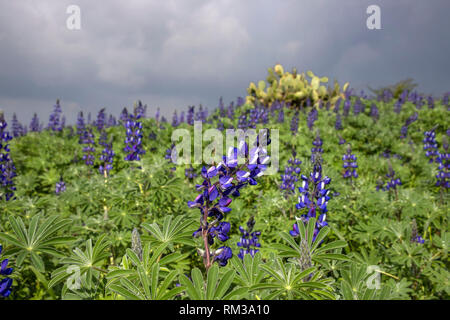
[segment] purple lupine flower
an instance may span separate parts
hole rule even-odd
[[[318,121],[318,113],[317,109],[313,108],[308,114],[307,121],[307,125],[310,131],[314,130],[313,129],[314,123],[317,119]]]
[[[109,115],[107,126],[110,127],[116,126],[117,122],[115,117],[111,114],[110,113],[110,117]]]
[[[50,114],[48,128],[52,130],[53,131],[60,131],[62,130],[61,123],[61,118],[62,110],[60,105],[60,101],[61,100],[57,99],[53,112]]]
[[[435,162],[439,164],[438,167],[438,172],[436,176],[437,179],[436,186],[440,187],[443,189],[448,189],[450,185],[450,153],[448,152],[449,146],[448,142],[447,137],[443,136],[443,152],[441,153],[439,152],[437,158],[436,156]]]
[[[100,161],[101,163],[99,167],[99,172],[105,176],[105,178],[109,176],[109,172],[113,169],[113,163],[115,154],[112,148],[112,142],[108,143],[103,143],[104,148],[100,157]]]
[[[401,131],[400,139],[401,138],[403,139],[407,137],[408,128],[413,122],[417,121],[418,117],[418,113],[416,112],[406,120],[404,126],[402,126]]]
[[[364,106],[359,97],[357,97],[354,104],[353,112],[355,116],[359,115],[362,112],[364,112]]]
[[[220,265],[224,266],[232,255],[231,249],[227,247],[222,247],[215,251],[210,251],[209,246],[213,244],[215,238],[226,240],[230,225],[221,223],[225,214],[231,211],[230,205],[232,201],[231,196],[238,197],[240,194],[239,190],[247,185],[257,185],[256,179],[266,170],[269,159],[266,148],[270,141],[268,130],[266,129],[259,133],[254,146],[249,150],[248,145],[244,142],[240,143],[239,148],[230,148],[227,154],[219,164],[211,166],[208,170],[204,166],[201,173],[204,180],[202,184],[196,186],[197,191],[201,192],[193,201],[188,201],[188,207],[193,208],[198,208],[201,214],[200,221],[200,228],[192,235],[195,237],[202,236],[206,244],[205,250],[198,250],[203,258],[207,270],[210,266],[212,261],[218,261]],[[245,159],[245,163],[241,165],[239,159]],[[216,182],[212,182],[213,177]],[[213,255],[211,260],[210,253]],[[263,141],[264,136],[266,140]]]
[[[425,240],[418,234],[418,230],[416,221],[417,220],[413,219],[411,225],[411,237],[410,241],[411,243],[415,243],[424,244]]]
[[[434,109],[434,99],[431,95],[429,96],[428,96],[427,100],[429,109]]]
[[[339,97],[336,102],[335,104],[334,111],[335,113],[339,113],[340,109],[340,105],[342,100],[343,99]]]
[[[220,118],[217,123],[217,129],[221,131],[223,131],[225,129],[224,124]]]
[[[383,94],[383,98],[382,98],[385,103],[387,103],[393,99],[394,97],[394,96],[391,90],[387,89],[385,90],[384,90]]]
[[[194,125],[195,108],[195,106],[189,106],[188,108],[187,119],[187,123],[192,126],[193,125]]]
[[[408,95],[408,91],[406,88],[398,98],[395,104],[394,105],[394,112],[398,114],[400,113],[403,105],[407,100]]]
[[[168,163],[176,163],[177,159],[176,158],[176,147],[174,143],[172,143],[172,145],[166,150],[165,159],[166,159],[170,162]],[[175,171],[176,169],[176,167],[172,167],[171,170],[171,171]],[[173,153],[173,157],[172,155]]]
[[[330,198],[330,190],[325,188],[331,182],[331,178],[326,176],[322,177],[321,154],[317,152],[313,159],[313,170],[308,177],[304,175],[301,175],[302,184],[298,189],[300,194],[296,208],[302,212],[305,212],[297,219],[307,224],[310,218],[314,218],[318,215],[313,236],[313,241],[314,241],[320,229],[325,226],[328,225],[326,221],[327,205]],[[299,235],[298,225],[294,223],[292,232],[290,231],[291,236],[296,237]]]
[[[129,116],[129,114],[127,109],[125,106],[122,111],[120,115],[120,118],[119,118],[123,125],[124,123],[124,126],[127,121]]]
[[[443,97],[442,100],[442,104],[445,106],[443,107],[448,107],[449,103],[449,100],[450,92],[446,92]]]
[[[284,123],[284,110],[282,109],[280,109],[278,113],[278,122],[280,123]]]
[[[123,149],[127,154],[124,159],[126,161],[130,161],[141,160],[140,155],[145,154],[145,150],[142,147],[142,123],[138,121],[140,119],[140,115],[136,113],[137,114],[129,114],[127,120],[124,124],[126,131],[125,147]]]
[[[375,103],[372,103],[370,113],[371,118],[375,121],[377,121],[379,118],[379,112],[378,108]]]
[[[401,112],[402,104],[400,99],[399,99],[395,102],[394,107],[394,112],[398,114]]]
[[[387,181],[386,186],[386,190],[394,189],[395,190],[399,184],[400,185],[401,185],[401,181],[400,179],[395,177],[395,172],[390,165],[389,171],[386,175],[390,180]]]
[[[241,97],[237,97],[237,100],[236,105],[239,107],[245,104],[245,99]]]
[[[13,117],[11,122],[12,134],[14,138],[19,137],[24,135],[24,129],[22,124],[18,121],[16,113],[13,113]]]
[[[196,112],[194,116],[195,120],[196,121],[200,121],[204,122],[205,119],[203,119],[203,108],[201,104],[200,105],[198,111]]]
[[[12,275],[13,269],[14,268],[8,267],[9,259],[5,259],[1,262],[0,267],[0,275],[5,276],[4,278],[0,280],[0,296],[4,297],[4,298],[8,297],[11,293],[11,288],[13,281],[14,280],[7,276]],[[0,256],[3,248],[0,244]]]
[[[344,100],[343,112],[343,116],[346,117],[349,115],[350,110],[351,106],[351,102],[350,98],[346,98],[345,102]]]
[[[97,128],[100,133],[104,128],[106,124],[106,117],[105,108],[102,108],[99,112],[97,116],[97,119],[94,124]]]
[[[311,101],[310,97],[307,97],[306,102],[306,107],[310,107],[311,105]]]
[[[348,144],[347,150],[343,157],[342,156],[343,163],[343,167],[345,170],[343,174],[343,178],[350,179],[359,177],[356,171],[356,168],[358,168],[357,162],[357,158],[352,152],[350,144]]]
[[[346,142],[346,141],[340,134],[339,136],[339,140],[338,144],[341,145],[345,144]]]
[[[189,180],[193,180],[198,176],[191,164],[191,166],[190,167],[185,169],[185,177]]]
[[[227,110],[227,115],[229,119],[233,120],[234,118],[235,113],[234,102],[232,101],[228,107]],[[238,105],[237,103],[238,108],[240,105],[238,100]]]
[[[157,123],[160,121],[160,108],[158,107],[155,115],[155,119]]]
[[[212,240],[210,243],[212,245],[214,242],[213,238],[217,237],[221,242],[226,242],[229,238],[228,234],[230,230],[231,226],[229,222],[225,222],[221,221],[217,226],[211,226],[209,234]]]
[[[223,267],[227,265],[229,259],[231,259],[232,255],[232,251],[230,247],[225,246],[221,246],[223,247],[218,248],[214,257],[214,261],[218,261],[219,265]]]
[[[425,139],[424,137],[423,142],[424,144],[423,149],[426,150],[426,155],[429,159],[429,163],[432,163],[438,155],[438,145],[435,139],[436,138],[435,129],[436,128],[434,128],[429,131],[424,132]]]
[[[240,240],[236,245],[241,248],[237,258],[244,259],[245,254],[249,254],[252,258],[258,252],[261,245],[258,238],[262,233],[258,231],[253,231],[253,226],[254,228],[255,222],[253,215],[247,222],[247,231],[240,225],[239,229],[242,234]]]
[[[0,112],[0,200],[4,199],[8,201],[14,197],[14,192],[16,188],[13,181],[14,177],[16,177],[16,169],[14,164],[10,156],[10,150],[8,142],[13,138],[6,129],[7,127],[7,123],[4,117],[3,113]]]
[[[185,122],[185,111],[182,111],[180,115],[179,122],[180,124]]]
[[[95,137],[93,133],[91,128],[90,128],[85,129],[85,130],[81,140],[81,144],[84,144],[83,151],[84,154],[82,159],[84,160],[86,165],[91,166],[95,165],[94,164],[95,156],[94,157],[95,149],[95,143],[94,139]]]
[[[377,187],[377,191],[381,190],[384,191],[389,191],[393,190],[397,198],[397,186],[401,185],[401,181],[400,179],[395,177],[395,172],[392,167],[391,163],[389,161],[389,165],[388,172],[386,175],[387,179],[387,181],[385,185],[380,181],[378,183]]]
[[[299,113],[297,112],[296,111],[292,118],[291,122],[290,127],[291,132],[295,135],[298,133],[299,119]]]
[[[141,119],[142,118],[146,118],[146,115],[147,105],[143,105],[141,101],[139,100],[138,99],[136,106],[135,104],[134,111],[135,115],[139,115]]]
[[[30,123],[30,131],[33,132],[37,132],[41,131],[42,127],[42,126],[39,121],[39,119],[37,115],[37,113],[34,113],[33,117]]]
[[[178,114],[177,116],[177,111],[175,110],[173,114],[172,121],[172,126],[175,127],[179,125]]]
[[[219,107],[218,105],[219,113],[220,117],[224,117],[226,116],[226,112],[222,97],[220,97],[219,102]]]
[[[415,89],[414,91],[409,92],[407,100],[410,102],[415,103],[418,97],[418,93]]]
[[[321,138],[320,137],[319,130],[317,130],[316,137],[312,142],[313,146],[311,149],[311,162],[313,162],[314,164],[315,161],[314,156],[315,158],[316,154],[322,154],[323,152],[322,146],[323,142]]]
[[[79,138],[79,143],[81,143],[83,135],[84,135],[85,129],[86,129],[84,120],[83,113],[84,112],[80,111],[77,118],[77,124],[76,122],[77,130],[77,134],[79,135],[80,139]]]
[[[238,120],[238,124],[237,125],[238,129],[243,129],[243,130],[247,129],[248,125],[247,119],[247,115],[248,114],[244,113],[242,114],[241,114]]]
[[[342,120],[340,114],[338,113],[337,115],[336,113],[335,129],[338,130],[342,130],[343,128],[342,124]]]
[[[66,190],[66,186],[64,181],[63,180],[61,176],[60,181],[57,182],[55,188],[55,192],[56,194],[60,194]]]
[[[292,158],[288,160],[288,164],[285,168],[284,174],[281,175],[281,179],[282,181],[280,187],[280,189],[284,191],[286,197],[295,194],[295,185],[298,181],[298,177],[301,171],[300,165],[302,162],[298,159],[296,158],[292,159]]]
[[[400,133],[400,137],[401,139],[405,139],[407,136],[408,130],[408,126],[405,125],[401,127]]]

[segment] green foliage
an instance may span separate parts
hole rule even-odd
[[[385,102],[361,99],[366,109],[360,114],[342,118],[344,130],[335,132],[335,113],[321,108],[313,129],[319,129],[323,142],[323,172],[332,179],[327,217],[328,227],[323,227],[313,242],[314,218],[306,226],[294,218],[300,214],[295,208],[298,194],[286,197],[279,189],[279,174],[260,177],[257,185],[243,189],[239,198],[232,199],[232,212],[223,219],[232,225],[227,243],[235,254],[225,267],[219,268],[216,263],[206,272],[197,253],[201,240],[192,238],[192,233],[199,228],[199,211],[187,209],[186,201],[196,198],[195,185],[202,180],[189,181],[184,175],[184,166],[175,166],[164,159],[174,128],[168,124],[162,130],[152,118],[143,120],[145,156],[138,162],[124,162],[123,142],[126,136],[122,126],[106,128],[115,152],[114,168],[107,179],[98,172],[100,150],[96,150],[96,163],[89,169],[81,162],[82,146],[68,128],[59,133],[49,132],[31,133],[11,141],[11,156],[17,168],[15,201],[0,201],[0,243],[3,247],[2,257],[10,259],[9,264],[14,267],[11,299],[174,299],[178,300],[207,299],[448,299],[450,284],[448,253],[450,234],[448,227],[448,194],[435,186],[437,165],[428,161],[422,146],[423,132],[436,126],[436,139],[440,148],[448,126],[447,107],[437,99],[433,110],[424,106],[419,110],[410,102],[405,103],[400,114],[393,112],[395,101]],[[306,81],[306,76],[288,73],[276,67],[266,84],[260,83],[250,101],[268,104],[279,98],[299,108],[308,96],[313,103],[332,101],[343,94],[340,89],[322,95],[324,80],[310,74],[311,81]],[[265,123],[255,126],[279,129],[279,160],[281,173],[295,149],[301,162],[301,174],[310,175],[310,154],[315,132],[306,128],[307,112],[298,112],[299,127],[295,136],[290,130],[290,122],[297,110],[285,109],[285,123],[279,123],[276,114]],[[244,226],[250,216],[255,216],[254,230],[260,231],[261,250],[253,257],[247,254],[242,261],[236,256],[240,248],[236,244],[241,236],[237,226]],[[342,178],[342,158],[346,145],[338,145],[339,134],[349,143],[358,159],[358,178],[349,183]],[[388,159],[402,182],[396,197],[391,193],[376,190],[377,180],[384,179],[388,169]],[[237,126],[238,117],[248,111],[251,104],[235,108],[235,119],[221,119],[228,128]],[[409,126],[407,139],[400,139],[400,130],[407,118],[417,111],[419,119]],[[417,225],[417,233],[425,239],[424,245],[411,241],[413,218]],[[58,196],[53,188],[63,175],[67,190]],[[217,127],[216,112],[203,126],[205,130]],[[372,102],[379,108],[379,120],[369,117]],[[296,222],[301,234],[294,239],[288,232]],[[193,137],[193,127],[182,124],[189,131]],[[153,139],[146,138],[150,131],[157,136]],[[193,165],[198,175],[202,165]],[[296,92],[302,92],[306,95],[296,99]],[[382,156],[389,149],[390,159]],[[96,140],[100,134],[93,128]]]
[[[28,229],[20,217],[9,216],[9,221],[13,234],[5,233],[0,233],[1,240],[12,245],[6,252],[9,255],[16,255],[16,265],[20,268],[26,259],[30,260],[33,267],[40,272],[45,272],[45,264],[41,255],[46,254],[55,257],[63,257],[63,253],[55,249],[55,246],[64,245],[73,242],[76,238],[65,236],[57,236],[56,233],[70,224],[72,220],[66,219],[61,219],[56,216],[52,216],[39,223],[40,215],[36,215],[31,219]]]

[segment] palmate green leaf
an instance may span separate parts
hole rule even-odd
[[[168,244],[163,244],[157,247],[151,248],[149,243],[146,243],[143,250],[142,262],[133,250],[127,249],[120,268],[112,267],[106,276],[108,280],[106,286],[107,289],[127,299],[158,300],[165,300],[173,298],[182,291],[179,287],[169,288],[174,285],[174,280],[179,273],[174,270],[171,271],[164,267],[164,275],[159,271],[162,271],[161,262],[167,263],[177,257],[176,253],[167,255],[161,259],[161,257]],[[165,257],[171,258],[163,261]],[[165,279],[160,282],[161,277]]]
[[[317,271],[317,267],[312,267],[301,271],[294,263],[285,263],[279,258],[274,258],[275,260],[272,265],[265,264],[260,267],[269,275],[269,279],[266,282],[257,284],[250,287],[250,291],[254,292],[264,290],[269,293],[263,299],[273,299],[281,297],[285,297],[288,299],[303,299],[334,298],[327,280],[325,279],[320,280],[319,275]]]
[[[170,214],[164,217],[162,229],[160,227],[156,222],[152,223],[142,223],[143,228],[147,230],[159,243],[165,243],[169,245],[178,244],[188,244],[193,246],[196,244],[192,239],[192,233],[194,230],[192,227],[194,221],[186,219],[182,216],[178,216],[174,218]]]
[[[106,259],[109,255],[108,248],[109,250],[110,243],[105,234],[103,234],[98,239],[93,248],[92,243],[92,239],[87,240],[85,243],[85,252],[79,248],[75,248],[71,256],[62,259],[61,263],[67,265],[58,269],[52,273],[52,279],[49,283],[49,288],[50,288],[63,281],[71,275],[66,273],[71,266],[78,269],[80,273],[80,276],[86,276],[86,283],[89,288],[93,285],[92,280],[94,277],[97,281]]]
[[[236,257],[231,258],[231,262],[237,274],[236,279],[239,285],[248,288],[260,283],[265,276],[265,272],[261,268],[262,263],[261,255],[258,251],[252,258],[251,255],[244,255],[244,259],[242,260]]]
[[[71,223],[71,219],[61,219],[57,216],[50,216],[41,223],[39,223],[41,216],[36,214],[31,220],[28,229],[25,225],[23,221],[20,217],[9,216],[10,225],[13,231],[13,234],[0,233],[0,239],[13,246],[11,249],[7,248],[4,252],[10,252],[17,256],[16,263],[20,267],[28,256],[32,264],[39,272],[45,272],[45,264],[40,254],[43,253],[56,257],[63,256],[60,252],[54,249],[52,246],[69,244],[76,239],[72,237],[62,236],[55,236],[57,232],[65,228]]]
[[[219,276],[219,268],[216,264],[209,268],[205,281],[199,268],[194,268],[191,272],[191,281],[186,275],[180,274],[179,280],[183,289],[187,294],[188,298],[195,300],[223,300],[230,299],[242,292],[242,291],[233,290],[227,294],[225,293],[229,290],[235,276],[235,271],[231,269],[227,271],[221,276]]]
[[[351,263],[348,268],[342,270],[342,279],[340,285],[340,289],[343,299],[348,300],[382,300],[395,298],[395,293],[392,292],[391,288],[387,285],[380,283],[381,288],[369,288],[368,281],[373,280],[368,277],[373,277],[375,270],[369,273],[366,265],[359,265],[356,263]]]

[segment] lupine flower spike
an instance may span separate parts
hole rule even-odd
[[[145,154],[145,150],[142,147],[142,123],[138,121],[142,115],[138,114],[135,109],[135,114],[129,114],[127,120],[124,125],[126,129],[126,136],[125,143],[126,145],[123,150],[128,154],[124,157],[126,161],[135,161],[135,160],[139,161],[142,154]]]
[[[424,244],[425,240],[418,234],[418,230],[416,221],[414,218],[411,224],[411,243],[415,243]]]
[[[66,186],[64,181],[63,180],[62,176],[61,175],[60,181],[56,183],[55,192],[56,194],[60,194],[64,192],[66,190]]]
[[[245,142],[241,142],[238,148],[230,148],[226,156],[223,157],[223,161],[216,165],[212,165],[209,169],[203,167],[201,174],[204,180],[201,184],[196,186],[196,189],[201,192],[194,200],[187,203],[190,208],[198,208],[201,214],[200,219],[200,226],[198,230],[193,233],[194,237],[202,236],[204,249],[198,249],[198,253],[202,256],[206,271],[210,268],[213,262],[216,261],[222,266],[226,266],[227,262],[232,256],[231,248],[223,245],[216,250],[210,250],[215,238],[222,242],[226,241],[231,227],[229,223],[222,221],[225,214],[231,211],[230,205],[232,201],[232,196],[237,198],[240,194],[240,189],[248,185],[257,185],[256,179],[261,176],[266,169],[269,159],[266,148],[270,141],[267,128],[259,134],[255,144],[250,150],[248,146]],[[245,163],[240,164],[241,160]]]
[[[314,159],[313,166],[313,170],[308,177],[304,175],[301,175],[302,185],[298,188],[300,193],[296,207],[300,212],[304,212],[298,219],[307,224],[310,218],[316,218],[318,216],[314,232],[313,239],[315,239],[320,229],[325,226],[328,225],[326,221],[327,205],[330,198],[330,190],[326,187],[331,183],[331,178],[322,175],[321,155],[317,152],[313,159]],[[299,231],[297,223],[294,223],[292,232],[290,231],[291,236],[296,237],[299,235]]]
[[[7,277],[13,272],[13,268],[9,267],[8,266],[9,259],[5,259],[1,262],[0,269],[0,275],[4,277],[0,280],[0,296],[5,298],[9,296],[11,293],[11,288],[13,281],[10,277]],[[2,245],[0,245],[0,256],[2,252]]]
[[[449,188],[450,184],[450,155],[449,150],[448,138],[444,136],[442,146],[443,144],[443,152],[438,154],[435,161],[439,164],[438,167],[438,172],[436,176],[437,179],[436,184],[437,187],[440,187],[441,204],[444,204],[444,192]]]
[[[281,182],[280,189],[284,191],[285,197],[295,194],[295,190],[296,184],[298,180],[298,177],[301,171],[300,165],[302,162],[298,159],[294,158],[293,160],[292,158],[288,160],[288,166],[285,167],[285,172],[281,176],[282,184]]]
[[[84,154],[83,157],[83,161],[84,159],[86,165],[91,166],[95,165],[94,164],[95,156],[94,157],[95,147],[94,149],[95,143],[94,138],[95,138],[91,128],[87,128],[89,129],[86,129],[82,138],[82,142],[80,142],[86,146],[83,149]]]
[[[240,225],[239,229],[242,234],[240,240],[237,244],[238,247],[241,247],[238,257],[242,260],[246,254],[250,254],[253,257],[259,250],[261,246],[258,238],[262,233],[258,231],[253,231],[253,226],[254,228],[255,222],[253,215],[247,222],[247,231]]]
[[[345,170],[343,174],[343,178],[347,179],[351,182],[352,182],[352,178],[357,178],[358,176],[357,171],[356,173],[356,168],[358,168],[357,162],[357,158],[352,152],[350,144],[348,144],[347,150],[343,157],[342,156],[343,163],[343,167]]]
[[[435,139],[436,137],[435,131],[436,127],[428,131],[427,130],[424,134],[425,138],[423,140],[424,145],[423,148],[426,152],[426,155],[429,159],[429,163],[430,163],[434,162],[439,153],[438,150],[438,145]]]
[[[4,117],[3,113],[0,113],[0,200],[4,199],[7,201],[13,198],[16,187],[14,186],[13,179],[16,175],[16,169],[14,164],[10,156],[9,142],[12,138],[8,131],[6,131],[7,123]]]

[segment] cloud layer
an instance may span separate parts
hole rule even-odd
[[[280,62],[287,68],[296,67],[300,71],[313,70],[316,74],[338,79],[340,83],[348,81],[356,88],[376,87],[412,77],[420,84],[421,91],[438,95],[450,89],[450,51],[448,10],[450,6],[446,0],[435,0],[431,2],[402,0],[395,1],[335,0],[285,1],[252,0],[244,1],[218,0],[160,1],[156,0],[100,1],[0,0],[0,109],[5,110],[8,119],[15,111],[21,121],[28,124],[34,111],[46,121],[56,98],[61,98],[63,110],[71,123],[79,110],[95,114],[102,107],[115,114],[138,99],[149,105],[149,113],[153,114],[159,106],[168,117],[175,109],[183,109],[190,105],[202,103],[211,109],[216,107],[220,95],[228,102],[244,94],[249,82],[264,79],[268,67]],[[66,7],[76,3],[81,9],[81,30],[73,31],[66,29]],[[366,25],[366,7],[374,3],[381,7],[381,30],[367,30]]]

